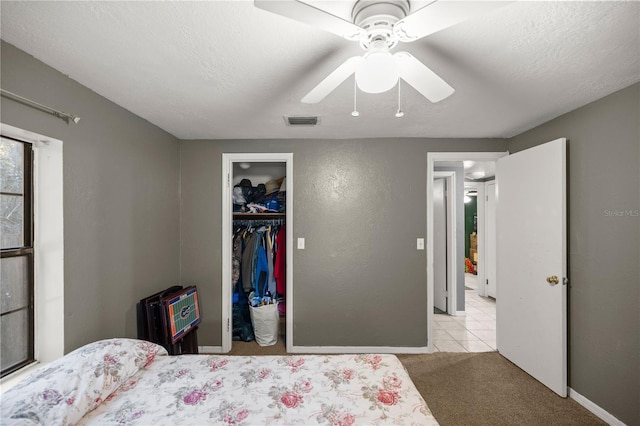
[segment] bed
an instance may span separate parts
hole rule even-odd
[[[437,425],[436,421],[399,360],[393,355],[360,354],[356,355],[254,356],[189,355],[169,356],[163,347],[146,341],[131,339],[108,339],[89,344],[38,370],[25,380],[1,395],[1,424],[82,425],[113,425],[117,424],[168,425],[189,424],[259,425],[276,424],[299,425],[323,424],[334,425]]]

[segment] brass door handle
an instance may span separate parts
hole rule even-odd
[[[546,281],[550,284],[555,285],[559,284],[559,279],[557,276],[553,275],[546,278]]]

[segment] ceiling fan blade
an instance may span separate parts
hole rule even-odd
[[[314,26],[350,40],[358,40],[364,32],[364,30],[352,23],[315,7],[297,0],[290,1],[276,0],[254,0],[254,5],[259,8],[309,25]]]
[[[400,77],[408,83],[421,94],[434,103],[442,100],[453,94],[455,90],[441,78],[417,59],[407,52],[399,52],[394,55],[399,60]]]
[[[348,59],[339,66],[304,97],[302,98],[301,102],[308,103],[318,103],[322,100],[355,72],[357,66],[363,58],[360,56],[355,56]]]
[[[481,0],[469,1],[452,1],[440,0],[432,3],[398,21],[394,26],[394,32],[399,39],[404,42],[408,42],[413,41],[442,30],[467,20],[511,3],[511,1],[485,1]]]

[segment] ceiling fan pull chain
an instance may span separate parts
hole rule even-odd
[[[351,114],[353,117],[357,117],[359,116],[359,112],[357,110],[357,82],[355,76],[354,77],[354,108]]]
[[[404,116],[404,112],[401,109],[401,81],[402,80],[398,79],[398,106],[397,110],[395,114],[395,117],[400,118]]]

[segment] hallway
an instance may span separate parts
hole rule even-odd
[[[478,284],[476,275],[465,274],[465,306],[466,316],[451,316],[444,314],[434,314],[434,323],[433,327],[434,337],[434,352],[486,352],[496,350],[496,302],[494,298],[478,296],[476,289]]]

